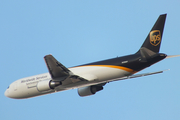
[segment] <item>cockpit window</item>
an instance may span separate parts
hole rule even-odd
[[[6,89],[9,89],[9,85],[8,88]]]

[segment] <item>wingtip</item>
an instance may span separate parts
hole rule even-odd
[[[47,54],[49,55],[45,55],[44,58],[48,56],[52,56],[52,54]]]
[[[167,13],[165,13],[160,15],[165,15],[166,17]]]
[[[167,70],[162,70],[165,71],[169,71],[171,69],[165,69]]]

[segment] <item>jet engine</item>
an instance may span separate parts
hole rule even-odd
[[[45,80],[41,81],[39,81],[37,85],[37,88],[39,92],[47,91],[53,89],[58,86],[61,85],[61,82],[59,81]]]
[[[97,92],[104,89],[103,88],[102,86],[94,85],[93,86],[89,86],[80,88],[78,88],[78,92],[79,96],[83,97],[86,96],[93,95]]]

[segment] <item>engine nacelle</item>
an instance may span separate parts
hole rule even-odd
[[[86,87],[78,88],[78,92],[79,96],[83,97],[86,96],[93,95],[97,92],[104,89],[103,88],[102,86],[93,85],[95,86],[90,86]]]
[[[38,91],[43,92],[43,91],[47,91],[53,89],[58,86],[61,85],[61,82],[54,81],[50,80],[42,80],[44,81],[39,81],[37,85],[37,87]]]

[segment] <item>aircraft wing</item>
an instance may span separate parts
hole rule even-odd
[[[75,75],[73,75],[73,73],[67,68],[59,62],[51,55],[46,55],[44,58],[46,64],[49,72],[52,78],[52,81],[63,81],[64,84],[67,84],[76,83],[80,81],[87,81],[87,80],[79,76]]]
[[[70,75],[70,70],[68,69],[54,58],[52,55],[46,55],[44,58],[46,64],[49,72],[53,80],[57,80],[57,81],[61,80],[60,81],[65,79],[66,78]]]
[[[151,73],[135,74],[136,75],[126,76],[121,78],[117,78],[117,79],[111,79],[111,80],[109,80],[107,82],[113,82],[113,81],[125,80],[125,79],[131,79],[131,78],[143,77],[143,76],[154,75],[155,74],[163,73],[164,71],[167,71],[167,70],[157,71],[157,72],[150,72]],[[169,70],[169,69],[168,69]]]
[[[118,80],[123,80],[128,79],[140,77],[151,75],[162,73],[165,71],[166,71],[168,70],[164,70],[162,71],[152,72],[148,73],[140,74],[128,76],[121,78]]]
[[[124,80],[134,78],[146,76],[151,75],[162,73],[165,71],[166,71],[168,70],[164,70],[160,71],[152,72],[149,73],[137,74],[129,76],[122,77],[120,78],[112,79],[104,81],[82,81],[87,84],[80,85],[76,84],[75,86],[72,84],[68,84],[70,85],[66,86],[66,89],[70,89],[74,88],[72,89],[76,88],[85,87],[94,85],[98,85],[103,86],[107,83],[115,81]]]

